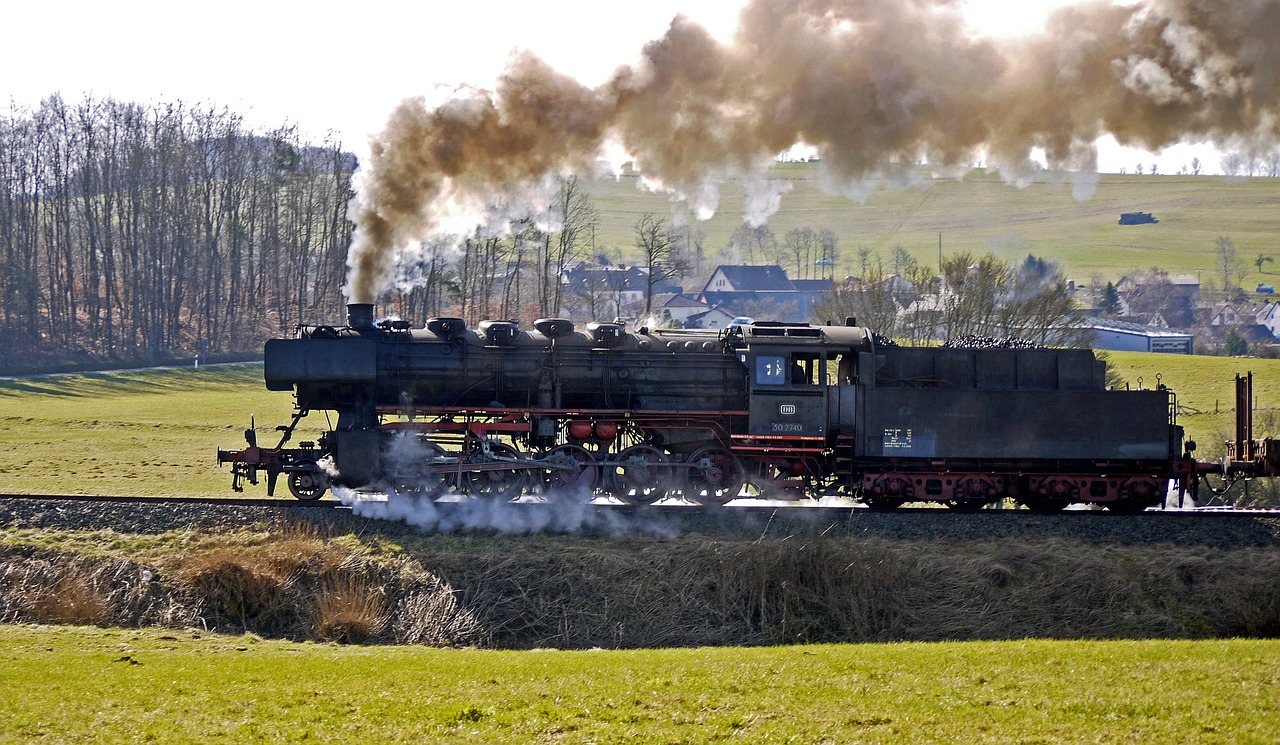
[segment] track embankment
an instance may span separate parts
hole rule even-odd
[[[1047,515],[1021,510],[988,510],[969,514],[936,508],[877,513],[866,509],[810,507],[735,507],[711,509],[692,507],[621,508],[605,506],[563,506],[528,503],[436,503],[425,510],[385,511],[378,505],[352,511],[330,500],[309,503],[286,499],[157,499],[62,497],[0,497],[0,525],[12,528],[105,529],[123,533],[159,533],[168,531],[234,529],[285,521],[305,522],[332,532],[406,536],[432,533],[569,534],[600,538],[696,536],[716,540],[783,539],[797,537],[864,538],[911,541],[971,541],[1065,539],[1098,544],[1164,544],[1213,547],[1280,546],[1280,513],[1210,512],[1150,512],[1132,516],[1079,510]]]

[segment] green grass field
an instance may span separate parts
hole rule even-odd
[[[2,742],[132,741],[227,742],[717,742],[1163,742],[1273,743],[1280,728],[1279,641],[1143,642],[1022,642],[803,646],[768,648],[614,651],[498,651],[338,647],[220,636],[198,631],[136,631],[24,626],[0,629],[0,736]]]
[[[272,428],[289,422],[293,403],[289,393],[269,392],[263,386],[260,365],[250,364],[207,368],[41,378],[0,383],[0,492],[143,495],[231,495],[229,470],[216,466],[216,449],[243,447],[242,432],[255,415],[261,443],[274,445],[279,435]],[[1131,386],[1155,387],[1158,380],[1176,391],[1181,409],[1180,422],[1202,446],[1202,454],[1212,452],[1213,443],[1229,438],[1233,426],[1234,374],[1254,371],[1258,406],[1256,436],[1276,435],[1280,405],[1280,360],[1169,355],[1111,352],[1111,361]],[[328,426],[322,411],[306,418],[295,440],[314,439]],[[251,494],[264,495],[264,487],[248,487]]]
[[[242,432],[249,424],[251,415],[256,416],[262,443],[274,445],[278,436],[270,428],[289,422],[293,402],[289,394],[268,392],[263,385],[261,364],[54,377],[0,382],[0,491],[22,493],[152,495],[193,495],[229,493],[230,474],[216,465],[216,448],[243,448]],[[323,414],[308,421],[323,429]],[[311,429],[300,437],[314,439],[317,430]]]
[[[992,252],[1005,259],[1020,260],[1030,253],[1062,263],[1068,278],[1090,285],[1094,276],[1113,281],[1130,270],[1159,266],[1172,273],[1197,274],[1221,287],[1222,278],[1213,253],[1218,236],[1230,237],[1250,272],[1241,282],[1249,290],[1260,282],[1275,283],[1280,277],[1280,263],[1265,264],[1265,275],[1251,263],[1258,254],[1280,256],[1276,236],[1280,231],[1280,179],[1227,180],[1221,177],[1102,175],[1092,199],[1076,200],[1069,184],[1040,182],[1021,188],[1005,184],[997,174],[974,170],[959,178],[931,178],[906,188],[879,188],[863,204],[824,192],[816,164],[778,164],[769,175],[792,184],[782,198],[782,209],[767,223],[780,240],[789,228],[831,228],[840,239],[840,258],[834,275],[859,274],[858,247],[874,249],[886,263],[895,244],[905,246],[919,262],[937,267],[940,232],[944,252]],[[668,195],[638,190],[636,176],[596,182],[591,188],[602,214],[596,244],[634,261],[634,222],[646,211],[666,216],[671,211]],[[708,257],[727,246],[732,233],[744,220],[743,191],[735,183],[724,186],[719,209],[712,220],[694,224],[705,233]],[[1161,221],[1155,225],[1119,226],[1120,212],[1150,211]]]

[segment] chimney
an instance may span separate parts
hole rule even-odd
[[[347,305],[348,322],[349,327],[356,329],[362,329],[373,328],[374,324],[373,308],[373,304],[357,303],[352,303]]]

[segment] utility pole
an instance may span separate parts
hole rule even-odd
[[[939,262],[938,267],[940,275],[943,270],[943,251],[942,234],[941,230],[938,234],[938,240]]]

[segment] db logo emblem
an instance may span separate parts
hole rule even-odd
[[[788,416],[795,415],[797,411],[796,405],[791,404],[783,404],[779,406],[779,412],[781,415]]]

